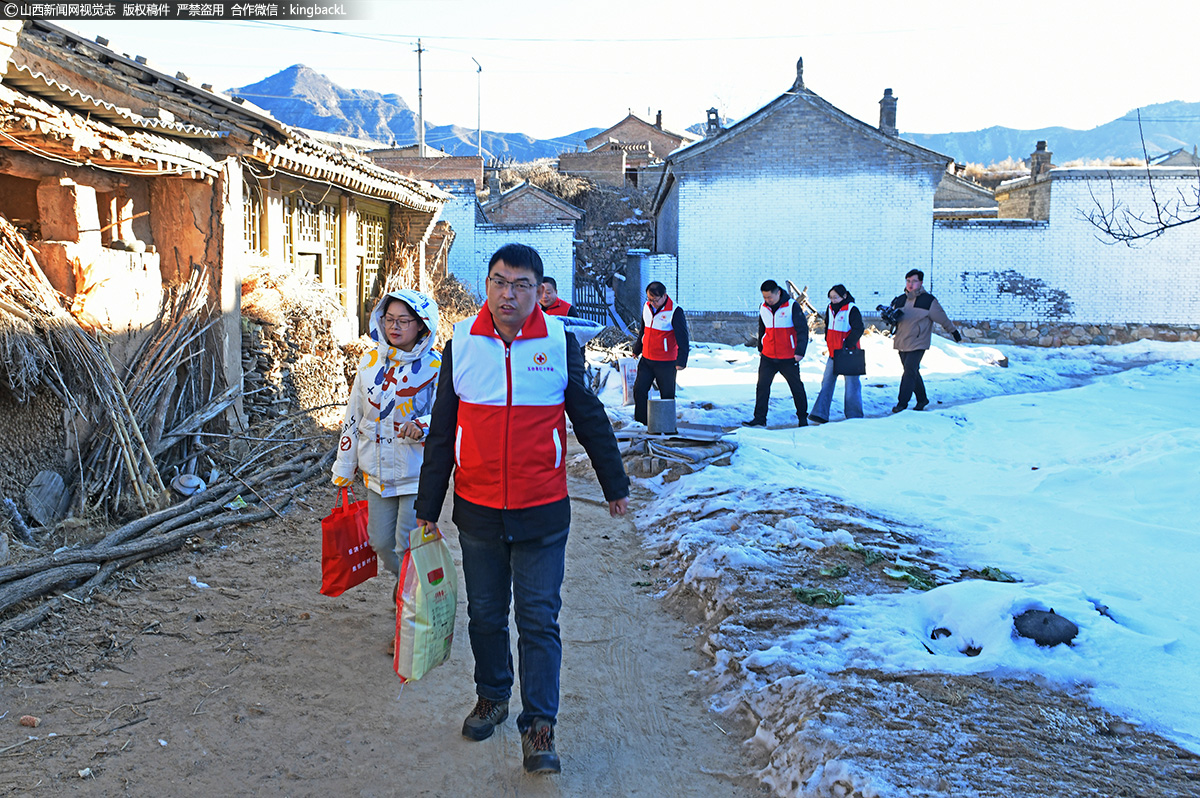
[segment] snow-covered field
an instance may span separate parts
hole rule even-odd
[[[796,429],[786,383],[775,380],[770,423],[783,429],[738,429],[739,448],[726,468],[711,467],[671,483],[644,480],[659,498],[638,516],[652,543],[684,552],[690,564],[685,579],[702,580],[734,567],[769,575],[783,551],[798,547],[814,550],[855,541],[847,530],[823,531],[799,514],[768,524],[711,523],[748,502],[768,504],[800,489],[897,525],[950,568],[999,568],[1021,580],[1015,583],[941,578],[935,590],[847,595],[845,605],[828,611],[828,621],[761,638],[740,658],[748,689],[762,691],[772,679],[752,674],[830,674],[861,667],[883,671],[1037,676],[1053,684],[1085,689],[1098,706],[1200,753],[1200,592],[1196,588],[1200,556],[1200,427],[1200,344],[1144,342],[1116,347],[1040,349],[959,345],[937,337],[921,366],[932,403],[928,411],[891,414],[901,369],[887,337],[867,335],[868,376],[863,379],[864,419],[841,420],[839,383],[829,424]],[[758,355],[751,349],[698,344],[681,378],[677,404],[682,421],[733,426],[751,414]],[[1074,645],[1045,648],[1013,634],[1013,618],[1026,609],[1052,609],[1079,625]],[[814,339],[801,369],[812,406],[824,364],[823,342]],[[615,379],[601,393],[615,416],[626,414]],[[664,530],[652,520],[672,514],[682,520]]]

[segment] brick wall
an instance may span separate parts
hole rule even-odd
[[[569,299],[573,295],[574,277],[574,224],[540,224],[536,225],[502,226],[482,225],[475,228],[475,266],[471,271],[471,278],[455,274],[483,297],[488,262],[494,252],[506,243],[520,243],[528,245],[537,250],[543,261],[545,275],[555,278],[560,296]]]
[[[536,192],[526,192],[518,196],[506,197],[496,203],[485,206],[484,211],[489,223],[497,225],[535,225],[549,223],[574,223],[574,216],[565,212],[560,208],[547,201]]]
[[[470,180],[479,186],[483,186],[483,160],[476,156],[456,156],[419,158],[403,155],[398,150],[376,150],[367,153],[377,165],[404,175],[422,180],[432,181],[453,180]]]
[[[451,199],[443,206],[439,219],[449,222],[455,234],[447,262],[447,270],[471,288],[482,288],[482,280],[487,273],[480,274],[481,268],[478,261],[476,238],[476,223],[477,205],[473,181],[438,181],[437,186],[451,194]],[[486,273],[486,260],[481,269]]]
[[[588,178],[600,184],[624,187],[625,181],[626,157],[624,152],[619,150],[582,153],[564,153],[559,156],[559,172]]]
[[[791,280],[819,298],[834,284],[845,283],[865,307],[894,295],[910,267],[928,268],[931,257],[931,217],[935,192],[946,165],[934,156],[900,149],[801,96],[775,107],[757,123],[725,132],[726,140],[674,164],[678,181],[662,208],[657,228],[657,250],[678,254],[680,279],[678,300],[691,311],[753,311],[761,302],[759,286],[764,279]]]
[[[934,223],[934,265],[925,281],[953,319],[973,323],[982,337],[1044,344],[1118,342],[1140,337],[1187,338],[1200,320],[1200,224],[1179,227],[1132,247],[1108,243],[1084,217],[1097,200],[1111,204],[1111,192],[1134,213],[1149,213],[1150,203],[1145,178],[1131,169],[1110,182],[1102,170],[1056,170],[1048,184],[1049,222],[984,221]],[[1195,171],[1156,179],[1156,189],[1163,198],[1196,189]]]

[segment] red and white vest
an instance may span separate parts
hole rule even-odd
[[[655,312],[649,301],[644,304],[642,316],[643,324],[642,356],[652,361],[677,361],[678,349],[672,322],[674,307],[669,295],[660,311]]]
[[[570,310],[572,305],[558,298],[553,304],[547,307],[543,306],[542,309],[546,314],[558,316],[568,316]]]
[[[769,358],[793,360],[796,354],[796,330],[793,323],[792,310],[792,301],[787,301],[774,312],[765,302],[760,309],[760,316],[765,328],[762,344],[762,355]]]
[[[825,336],[828,349],[831,354],[841,348],[844,340],[851,330],[850,321],[850,312],[854,306],[853,302],[848,302],[835,314],[831,305],[827,312],[829,320]],[[862,346],[856,342],[856,349]]]
[[[565,462],[565,389],[567,385],[566,333],[562,322],[548,319],[536,306],[511,344],[506,344],[498,335],[486,303],[478,315],[455,324],[452,348],[453,386],[459,400],[455,447],[455,494],[471,502],[495,509],[519,509],[547,504],[567,497]]]

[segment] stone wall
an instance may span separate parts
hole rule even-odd
[[[1009,345],[1024,345],[1048,347],[1084,345],[1105,345],[1122,344],[1140,340],[1177,341],[1200,341],[1200,325],[1083,324],[1063,324],[1024,322],[980,322],[955,322],[967,343]]]

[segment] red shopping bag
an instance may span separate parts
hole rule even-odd
[[[322,585],[319,593],[329,596],[337,596],[349,589],[377,575],[377,556],[368,541],[367,527],[368,505],[365,500],[349,503],[347,488],[343,487],[340,493],[340,506],[335,505],[329,516],[322,520]]]

